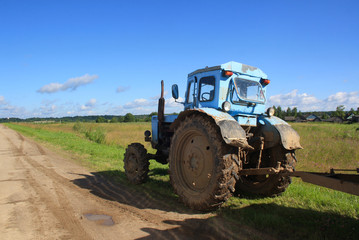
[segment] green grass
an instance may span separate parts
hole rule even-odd
[[[237,223],[244,223],[270,234],[280,237],[282,239],[355,239],[355,236],[359,236],[359,197],[304,183],[297,179],[293,179],[293,183],[282,196],[274,198],[254,198],[245,196],[241,198],[231,198],[218,212]]]
[[[34,138],[43,142],[46,142],[59,147],[64,150],[69,151],[74,154],[76,159],[81,162],[99,171],[108,170],[123,170],[123,155],[125,151],[125,148],[121,146],[110,145],[100,144],[96,143],[78,135],[69,132],[55,131],[51,131],[44,129],[40,127],[36,128],[31,128],[25,125],[11,124],[5,124],[9,127],[23,134]]]
[[[299,161],[297,165],[297,170],[316,171],[329,171],[330,168],[341,168],[354,169],[359,167],[359,124],[343,124],[321,123],[293,123],[292,126],[299,134],[301,138],[301,143],[304,148],[303,150],[298,150],[296,153]]]
[[[304,183],[298,179],[293,179],[293,183],[282,196],[274,198],[258,198],[249,196],[233,197],[218,210],[213,213],[222,217],[233,223],[234,228],[241,228],[241,225],[247,225],[280,239],[359,239],[359,197]],[[149,145],[143,141],[143,131],[150,128],[150,123],[122,123],[120,124],[85,124],[80,127],[85,130],[74,130],[74,124],[8,124],[6,125],[21,133],[41,141],[49,143],[72,153],[77,160],[96,171],[104,173],[115,181],[119,181],[127,184],[123,168],[123,154],[128,143],[135,142],[142,142],[149,150]],[[301,137],[301,143],[304,149],[297,151],[298,164],[297,170],[328,171],[330,167],[343,168],[354,168],[359,167],[359,136],[359,125],[319,124],[311,123],[292,124]],[[169,182],[168,167],[151,160],[149,181],[141,186],[131,186],[136,190],[144,192],[152,199],[166,199],[166,202],[173,205],[174,209],[178,209],[177,196],[173,193]],[[96,143],[85,136],[86,129],[96,129],[101,127],[106,134],[104,143]]]

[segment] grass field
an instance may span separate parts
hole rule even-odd
[[[288,189],[282,196],[275,198],[256,198],[248,196],[233,197],[221,208],[214,213],[232,222],[239,228],[241,224],[248,225],[281,239],[359,239],[359,197],[304,183],[297,179],[293,179],[293,182]],[[45,143],[70,152],[80,162],[96,171],[104,173],[115,181],[127,183],[123,168],[123,156],[126,146],[133,142],[139,142],[145,145],[147,149],[151,149],[149,144],[144,142],[143,132],[151,127],[149,123],[127,123],[107,124],[83,123],[51,124],[8,124],[7,125],[23,134],[34,138]],[[359,124],[344,125],[325,123],[300,123],[291,125],[297,130],[301,137],[301,143],[304,149],[297,151],[298,164],[296,170],[315,171],[327,171],[331,168],[359,168]],[[163,198],[177,206],[177,196],[172,192],[167,171],[168,167],[151,160],[149,181],[141,186],[133,186],[139,191],[144,191],[154,198]]]

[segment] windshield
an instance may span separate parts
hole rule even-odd
[[[242,79],[237,77],[238,78],[234,78],[233,82],[234,82],[236,90],[233,94],[232,97],[232,101],[235,102],[240,102],[241,100],[245,100],[257,102],[264,102],[265,98],[263,92],[262,87],[259,82]]]

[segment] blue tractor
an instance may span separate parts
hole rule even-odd
[[[169,163],[169,172],[172,186],[182,202],[191,208],[199,210],[209,210],[217,207],[224,203],[235,191],[267,196],[276,196],[285,191],[291,181],[288,175],[293,172],[296,161],[295,150],[301,148],[299,135],[284,121],[274,116],[274,108],[265,109],[267,84],[271,83],[264,72],[257,68],[232,61],[218,66],[200,69],[188,74],[187,87],[183,104],[185,109],[177,115],[164,115],[163,80],[158,109],[158,116],[152,116],[152,131],[145,131],[145,140],[150,141],[153,148],[157,150],[156,154],[149,154],[141,143],[134,143],[128,146],[124,158],[124,168],[129,181],[135,184],[143,183],[146,179],[149,171],[149,159],[154,159],[159,162],[165,164]],[[178,87],[175,83],[172,87],[172,97],[178,101],[179,96]]]

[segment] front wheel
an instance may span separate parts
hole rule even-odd
[[[124,157],[124,167],[126,175],[129,181],[134,184],[139,184],[143,183],[147,180],[149,169],[149,160],[147,156],[147,151],[143,145],[139,143],[131,143],[126,150]]]
[[[211,119],[198,115],[194,115],[186,118],[175,132],[171,144],[169,161],[171,182],[175,191],[179,196],[180,200],[186,205],[193,209],[200,210],[209,210],[217,207],[226,201],[234,190],[238,167],[234,160],[237,154],[233,154],[234,149],[225,144],[221,136],[217,126]]]

